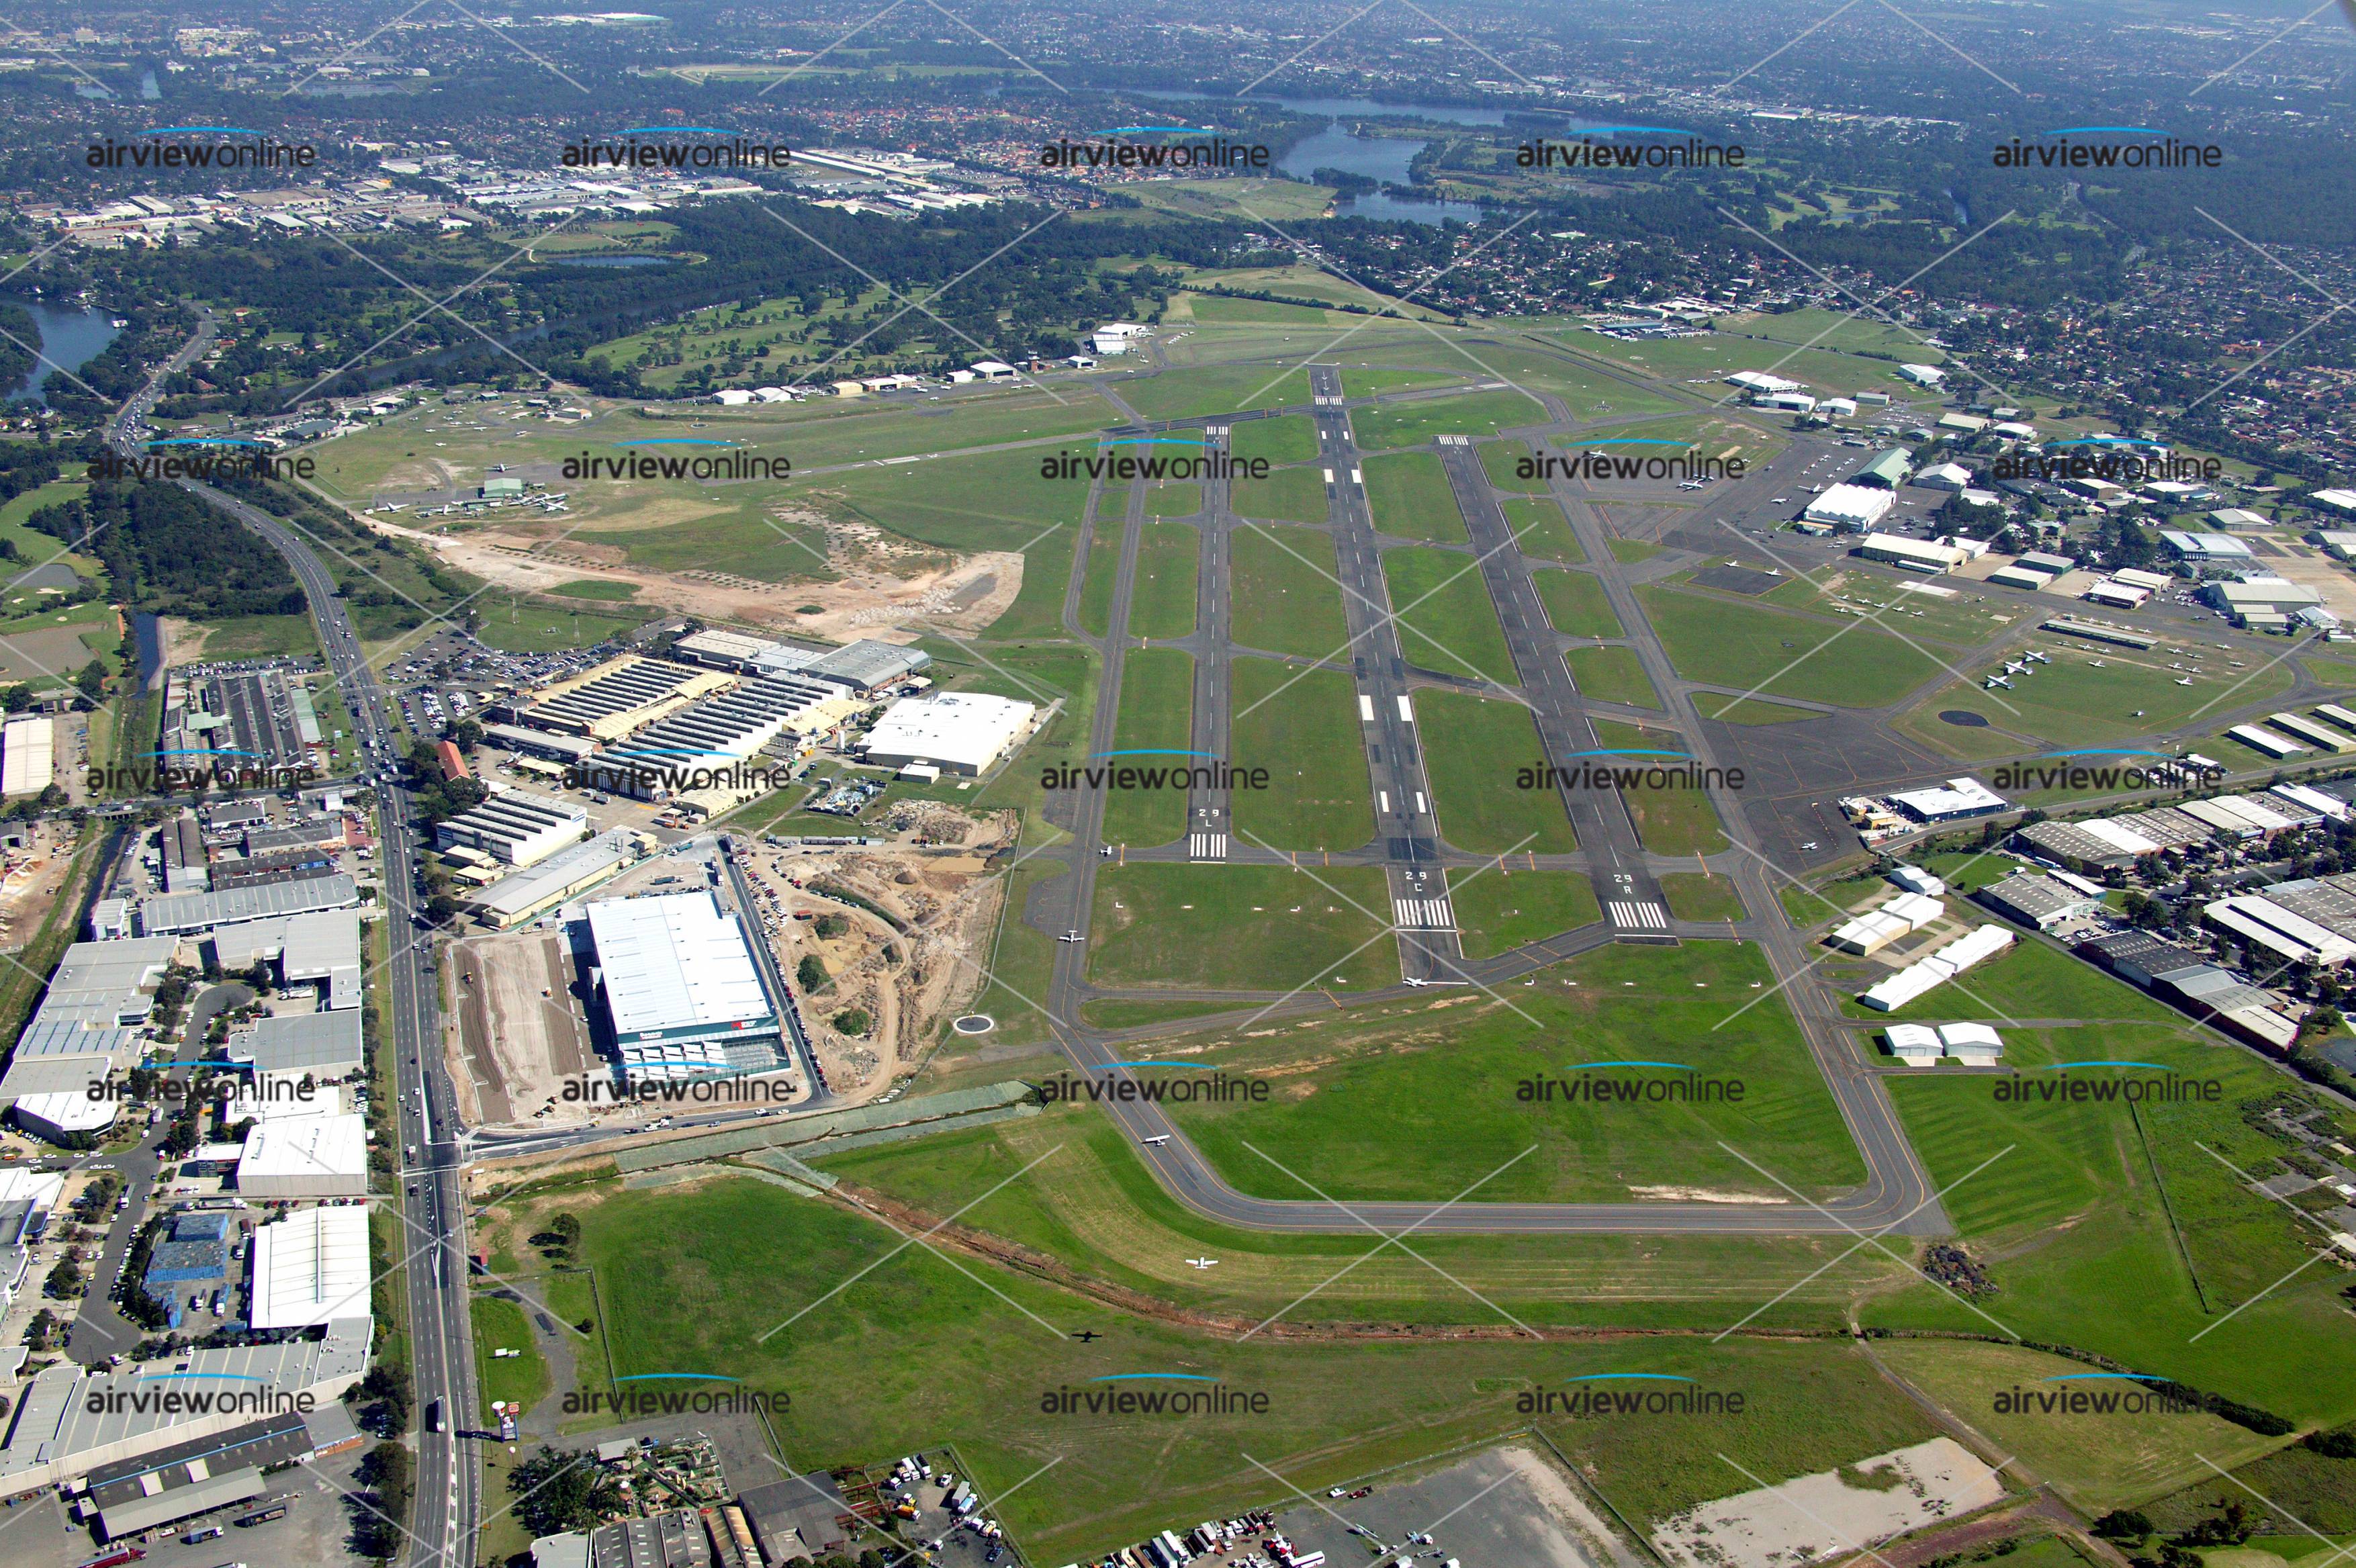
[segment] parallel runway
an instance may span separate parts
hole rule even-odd
[[[1250,1230],[1317,1233],[1945,1234],[1952,1229],[1876,1075],[1854,1055],[1835,1004],[1808,970],[1810,956],[1779,918],[1780,904],[1741,803],[1721,790],[1713,797],[1733,847],[1710,859],[1710,869],[1734,880],[1753,919],[1697,927],[1667,919],[1658,875],[1694,862],[1647,852],[1618,793],[1608,788],[1565,798],[1581,842],[1579,854],[1537,856],[1537,865],[1588,869],[1618,924],[1610,920],[1477,964],[1463,961],[1453,932],[1401,928],[1404,900],[1446,894],[1445,867],[1494,861],[1449,848],[1423,776],[1411,706],[1425,677],[1404,663],[1379,560],[1382,540],[1366,503],[1339,372],[1312,366],[1311,407],[1259,413],[1306,412],[1319,432],[1319,463],[1332,470],[1326,498],[1352,646],[1328,667],[1349,670],[1363,705],[1371,787],[1390,801],[1371,845],[1320,863],[1382,865],[1391,884],[1404,979],[1493,986],[1616,940],[1744,939],[1761,944],[1856,1144],[1869,1176],[1858,1188],[1820,1204],[1482,1202],[1477,1190],[1461,1201],[1360,1202],[1252,1197],[1225,1180],[1157,1104],[1105,1101],[1165,1190],[1197,1214]],[[1499,506],[1472,445],[1441,444],[1440,451],[1473,547],[1467,559],[1498,608],[1522,687],[1548,752],[1592,750],[1592,724]],[[1224,485],[1205,485],[1196,633],[1178,643],[1198,660],[1194,747],[1223,755],[1230,726],[1226,606],[1236,518]],[[1107,507],[1091,490],[1083,556],[1104,528],[1123,529],[1108,637],[1091,636],[1080,624],[1078,577],[1066,588],[1066,630],[1102,652],[1105,670],[1087,751],[1112,750],[1136,571],[1144,514],[1142,480],[1131,484],[1126,507]],[[1575,534],[1656,689],[1676,695],[1669,716],[1702,765],[1713,763],[1703,727],[1610,548],[1612,532],[1580,491],[1557,482]],[[1042,856],[1064,860],[1073,874],[1042,882],[1019,917],[1045,931],[1087,933],[1103,848],[1101,797],[1078,791],[1067,814],[1075,843]],[[1078,1021],[1088,997],[1084,942],[1059,944],[1044,1007],[1058,1046],[1081,1072],[1119,1072],[1130,1042],[1157,1031],[1098,1029]],[[1223,837],[1215,855],[1198,839],[1123,853],[1125,859],[1287,862],[1290,857]],[[1321,992],[1237,998],[1238,1012],[1196,1027],[1333,1008]],[[1224,798],[1192,802],[1190,827],[1225,827]],[[1533,437],[1570,422],[1567,409],[1553,403]],[[1233,425],[1215,417],[1141,427],[1140,431]],[[1374,995],[1404,998],[1419,994],[1404,985]],[[1804,1189],[1811,1173],[1781,1173]]]

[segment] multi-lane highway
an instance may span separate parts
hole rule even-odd
[[[400,763],[385,692],[363,654],[336,582],[306,540],[282,520],[211,485],[180,479],[181,486],[259,534],[284,557],[306,596],[331,674],[352,713],[366,775],[378,782],[389,954],[369,981],[389,991],[392,1037],[379,1047],[393,1051],[401,1148],[399,1191],[380,1200],[401,1219],[394,1247],[404,1262],[419,1432],[409,1561],[412,1568],[442,1568],[472,1563],[479,1509],[477,1467],[456,1433],[475,1422],[479,1410],[468,1306],[464,1201],[460,1174],[466,1152],[452,1086],[441,1062],[438,972],[431,932],[421,925],[414,897],[419,827],[395,778]],[[139,453],[146,416],[166,375],[201,353],[212,332],[209,316],[194,340],[117,413],[110,439],[127,456]]]

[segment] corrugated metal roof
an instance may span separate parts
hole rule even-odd
[[[587,915],[617,1036],[773,1019],[772,1008],[761,985],[742,929],[708,891],[635,899],[600,900],[587,905]]]

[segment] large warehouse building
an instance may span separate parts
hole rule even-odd
[[[570,802],[509,791],[496,795],[461,815],[437,825],[436,848],[471,849],[506,865],[528,866],[587,836],[587,808]]]
[[[985,772],[1026,735],[1036,710],[1034,704],[981,693],[944,693],[927,698],[904,699],[894,704],[863,739],[866,761],[877,766],[930,766],[945,773],[974,776]]]
[[[742,925],[707,891],[590,901],[586,908],[595,962],[595,984],[604,997],[626,1077],[631,1083],[773,1071],[786,1064],[779,1019],[763,985]]]

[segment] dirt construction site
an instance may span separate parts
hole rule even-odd
[[[759,919],[782,972],[794,984],[830,1089],[850,1104],[872,1097],[916,1068],[945,1026],[983,988],[981,963],[999,915],[1003,880],[989,869],[991,856],[1010,847],[1016,821],[1007,813],[980,818],[941,802],[910,801],[896,806],[883,821],[893,840],[889,847],[829,850],[763,845],[748,858]],[[806,958],[815,958],[829,976],[823,985],[806,990],[796,977]]]
[[[839,577],[795,583],[787,595],[777,584],[714,571],[669,572],[630,563],[623,549],[598,542],[594,528],[572,531],[562,519],[517,517],[462,534],[438,534],[402,528],[376,516],[360,518],[379,532],[419,546],[451,566],[509,590],[537,593],[591,579],[633,588],[636,602],[706,619],[776,627],[833,641],[911,638],[930,628],[970,633],[987,626],[1010,608],[1021,588],[1024,559],[1015,552],[986,551],[962,557],[900,548],[878,528],[798,512],[784,520],[819,528],[827,541],[826,564]]]
[[[776,847],[739,838],[754,908],[740,911],[747,934],[766,942],[797,1002],[834,1104],[871,1100],[916,1068],[952,1019],[981,990],[981,961],[998,917],[1003,881],[989,867],[1016,826],[1011,816],[975,816],[940,802],[911,801],[868,831],[889,842],[853,848]],[[659,1115],[658,1106],[617,1100],[611,1061],[599,1054],[591,987],[564,930],[539,923],[529,929],[469,936],[452,944],[445,975],[446,1057],[469,1125],[557,1127],[633,1123]],[[707,888],[701,860],[676,852],[643,862],[590,896],[603,900]],[[794,1071],[790,1101],[807,1099],[810,1087]],[[823,982],[803,984],[806,959],[824,969]],[[724,880],[718,890],[724,905],[732,901]]]

